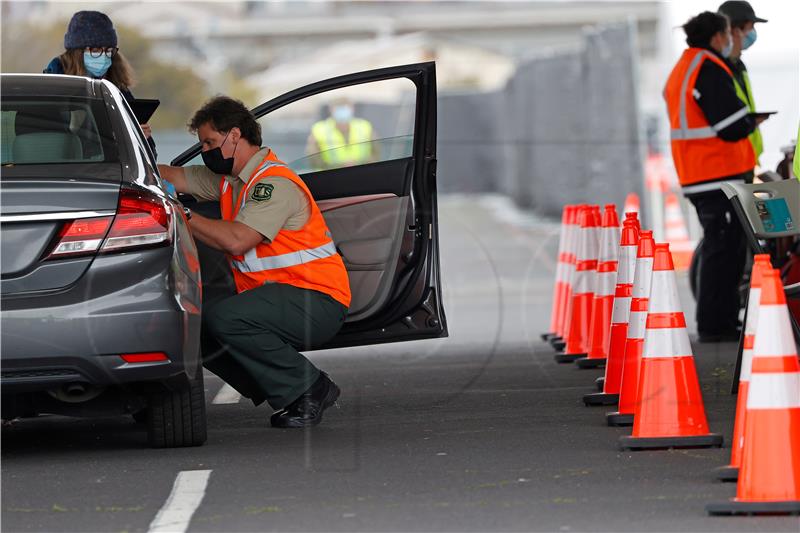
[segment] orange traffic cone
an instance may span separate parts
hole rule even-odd
[[[756,254],[754,260],[751,275],[746,317],[740,374],[735,419],[732,441],[731,465],[717,469],[717,478],[723,481],[737,481],[744,442],[744,432],[746,412],[746,404],[752,365],[753,350],[760,298],[763,272],[772,268],[769,254]]]
[[[620,438],[621,449],[679,448],[690,447],[721,447],[723,439],[721,435],[709,432],[699,383],[697,378],[693,355],[683,313],[680,306],[673,263],[668,244],[655,244],[651,291],[646,324],[646,333],[641,362],[632,436]]]
[[[565,278],[562,297],[562,305],[559,311],[558,330],[557,335],[548,340],[556,351],[562,351],[565,347],[570,325],[572,308],[572,288],[574,284],[580,233],[580,225],[579,216],[585,204],[573,206],[567,224],[565,267]]]
[[[609,348],[602,388],[599,393],[585,395],[583,399],[586,405],[612,405],[618,403],[622,373],[622,367],[625,351],[636,260],[639,231],[638,220],[635,213],[627,213],[623,226],[619,249],[618,274],[613,305]]]
[[[623,222],[623,227],[628,220],[631,220],[635,226],[636,234],[634,242],[633,241],[632,255],[634,263],[630,270],[631,279],[632,279],[635,267],[636,248],[638,241],[638,236],[641,229],[638,217],[638,213],[634,212],[627,212],[625,215],[625,219]],[[607,392],[604,390],[605,380],[605,375],[597,378],[595,382],[598,392]],[[612,404],[617,403],[617,397],[614,397]],[[623,345],[625,341],[625,335],[622,338]],[[630,309],[626,309],[625,312],[628,313]],[[624,355],[624,352],[620,352],[620,355]],[[620,307],[625,307],[621,303]],[[612,338],[613,336],[613,327],[612,329]]]
[[[575,362],[579,368],[594,368],[604,365],[608,356],[610,337],[610,332],[618,265],[618,248],[620,237],[620,225],[614,204],[606,204],[602,218],[601,239],[596,278],[596,284],[590,328],[590,340],[588,357],[579,359]]]
[[[636,193],[632,192],[626,196],[624,203],[623,210],[626,214],[630,212],[636,213],[638,215],[640,211],[640,202],[639,197]]]
[[[628,328],[623,359],[618,406],[618,411],[606,414],[608,426],[629,426],[633,424],[634,413],[638,386],[639,370],[645,335],[645,329],[650,291],[655,243],[651,231],[645,230],[640,232],[638,244]]]
[[[761,295],[745,418],[745,439],[736,498],[728,502],[708,505],[705,509],[711,514],[800,514],[800,365],[793,337],[785,295],[778,269],[769,269],[763,272]]]
[[[587,356],[589,344],[589,333],[596,275],[598,250],[598,228],[600,221],[599,206],[590,206],[583,209],[583,214],[581,218],[580,246],[577,258],[575,281],[573,285],[572,307],[569,330],[564,351],[555,355],[555,360],[560,363],[570,363],[579,358]]]
[[[665,239],[669,244],[676,270],[681,271],[686,271],[689,267],[696,243],[690,241],[689,236],[681,209],[678,197],[674,193],[670,193],[666,196],[665,203]]]
[[[556,270],[551,311],[551,319],[549,332],[541,334],[542,341],[546,341],[559,335],[561,316],[561,309],[564,304],[563,299],[564,297],[568,259],[567,246],[567,234],[569,226],[569,220],[572,214],[573,206],[568,205],[563,208],[562,213]]]

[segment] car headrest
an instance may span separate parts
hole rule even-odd
[[[44,107],[44,106],[17,112],[15,118],[15,131],[16,135],[22,135],[31,133],[48,132],[60,132],[65,133],[69,131],[70,112],[52,106]]]
[[[16,136],[13,142],[12,151],[14,163],[45,163],[58,162],[81,161],[83,158],[81,142],[77,135],[71,133],[51,132],[39,132],[35,133],[28,133]]]

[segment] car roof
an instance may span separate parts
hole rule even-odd
[[[93,80],[87,77],[47,74],[1,74],[0,79],[0,90],[3,96],[56,96],[96,98],[100,97],[100,87],[102,82],[98,80]]]

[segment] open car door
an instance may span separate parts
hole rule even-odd
[[[301,176],[317,201],[348,271],[353,298],[345,325],[333,339],[318,349],[442,337],[447,335],[440,280],[436,185],[436,94],[435,63],[429,62],[361,72],[314,83],[279,96],[251,110],[261,125],[264,144]],[[172,165],[201,164],[199,143],[173,160]]]

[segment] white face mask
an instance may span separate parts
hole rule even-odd
[[[335,121],[340,123],[344,123],[349,122],[353,117],[354,113],[352,107],[348,105],[340,105],[333,108],[332,115]]]
[[[733,42],[732,38],[729,38],[726,45],[724,46],[722,51],[721,54],[724,58],[726,58],[730,57],[730,55],[733,49]]]

